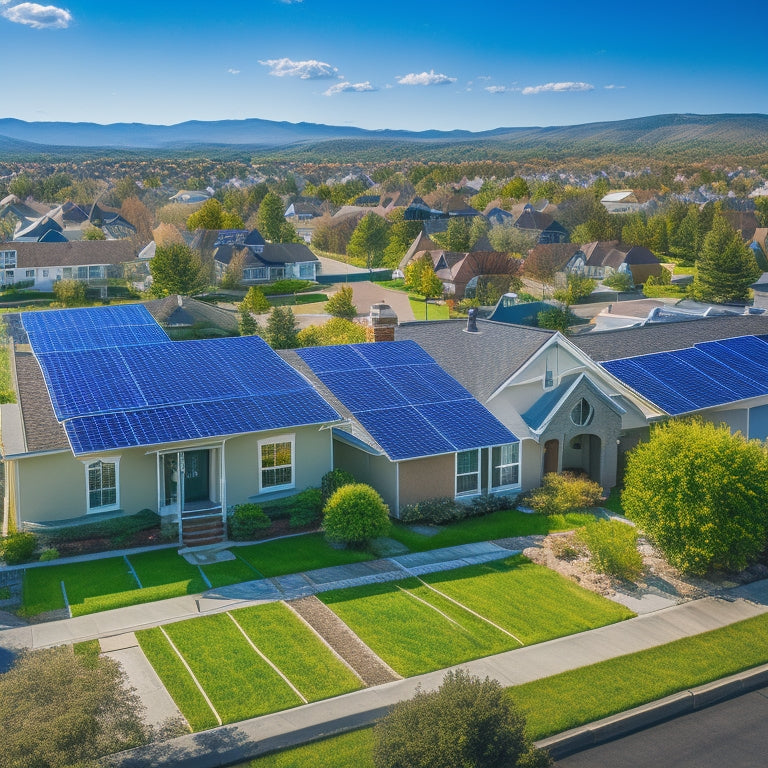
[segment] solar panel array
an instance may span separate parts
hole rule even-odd
[[[171,343],[143,306],[127,306],[24,314],[23,322],[46,383],[56,418],[63,423],[75,455],[136,446],[147,446],[201,438],[287,428],[338,420],[338,415],[317,393],[307,381],[275,354],[260,337],[225,338]]]
[[[768,336],[743,336],[734,338],[701,343],[685,349],[606,361],[600,365],[632,389],[672,416],[768,394]]]
[[[354,416],[392,460],[402,460],[517,442],[517,438],[463,387],[443,370],[422,348],[412,341],[401,341],[301,349],[297,351],[313,372]]]

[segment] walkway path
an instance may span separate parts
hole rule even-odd
[[[446,670],[434,672],[366,689],[323,701],[195,734],[188,735],[107,758],[105,763],[116,768],[132,768],[174,766],[178,768],[211,768],[243,762],[268,752],[370,724],[384,715],[392,704],[412,697],[418,685],[426,691],[439,687]],[[496,679],[506,686],[519,684],[714,629],[767,612],[768,606],[748,602],[743,599],[729,600],[705,598],[601,628],[477,660],[459,665],[474,675]]]

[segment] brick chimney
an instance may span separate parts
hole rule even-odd
[[[396,340],[394,329],[398,324],[398,320],[397,316],[390,306],[382,302],[377,304],[372,305],[370,311],[366,328],[366,342],[392,341]]]

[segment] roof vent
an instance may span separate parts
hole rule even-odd
[[[477,308],[473,307],[469,309],[468,314],[466,332],[471,333],[478,333],[478,330],[476,320],[477,312]]]

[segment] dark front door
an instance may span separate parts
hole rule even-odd
[[[184,452],[184,503],[209,499],[209,450],[196,450]]]
[[[555,439],[546,441],[544,447],[543,473],[545,474],[558,472],[559,466],[559,441]]]

